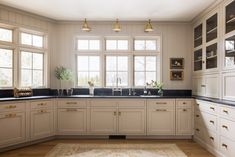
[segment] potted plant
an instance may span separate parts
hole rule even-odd
[[[158,94],[161,96],[163,96],[163,86],[164,84],[163,83],[158,81],[153,81],[152,79],[151,83],[147,83],[147,85],[151,85],[150,86],[157,89],[158,90]]]

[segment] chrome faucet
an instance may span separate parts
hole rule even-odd
[[[115,95],[115,92],[121,93],[119,94],[122,95],[122,90],[121,85],[119,88],[119,84],[121,84],[121,79],[122,78],[118,77],[116,79],[116,87],[113,87],[112,90],[112,95]]]

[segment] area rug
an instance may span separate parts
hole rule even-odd
[[[58,144],[45,156],[47,157],[188,157],[174,144]]]

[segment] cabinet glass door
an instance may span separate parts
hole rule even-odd
[[[194,52],[194,71],[197,71],[202,70],[202,62],[203,64],[202,57],[202,49],[200,49]]]
[[[194,47],[198,47],[198,46],[202,45],[202,24],[201,24],[195,28],[194,31]]]
[[[228,33],[234,30],[235,30],[235,1],[233,1],[228,5],[226,7],[226,24],[225,22],[226,26],[226,33]]]
[[[217,20],[218,22],[217,18],[217,14],[215,14],[206,21],[206,42],[208,42],[212,40],[217,38]]]
[[[226,67],[230,67],[235,65],[235,35],[226,39],[225,40],[225,65]]]
[[[214,44],[207,47],[206,48],[206,69],[218,68],[217,67],[217,43]]]

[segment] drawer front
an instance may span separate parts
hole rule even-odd
[[[235,108],[231,107],[221,106],[220,109],[220,115],[225,118],[235,121]]]
[[[117,104],[118,100],[112,99],[92,99],[90,102],[91,107],[117,107]]]
[[[220,137],[220,142],[219,146],[221,153],[222,154],[227,157],[234,157],[235,151],[235,142],[230,140],[223,137]]]
[[[194,116],[195,123],[201,124],[202,125],[203,124],[201,112],[197,110],[195,112],[195,118]]]
[[[128,100],[119,100],[118,102],[118,106],[121,108],[144,108],[145,106],[145,100],[137,99],[130,99]]]
[[[46,101],[35,101],[31,102],[31,109],[39,109],[43,108],[48,109],[52,109],[53,107],[53,105],[52,101],[44,100]]]
[[[202,120],[203,124],[207,127],[207,129],[214,131],[218,130],[217,129],[217,116],[212,115],[204,112],[205,113],[200,114],[202,115]]]
[[[26,106],[25,107],[25,103],[7,103],[5,104],[0,104],[0,112],[4,112],[19,111],[24,111]]]
[[[179,108],[192,108],[192,104],[193,104],[192,100],[177,100],[176,103],[176,107]]]
[[[58,100],[58,108],[86,108],[86,100],[71,100],[67,99],[69,100]]]
[[[174,110],[175,104],[175,100],[172,100],[162,99],[160,100],[147,100],[147,107],[150,108],[156,109],[159,108],[173,108]]]
[[[194,132],[197,139],[198,137],[201,141],[205,141],[205,137],[204,132],[205,132],[202,126],[201,125],[197,125],[196,123],[195,127],[195,131]]]
[[[232,122],[232,121],[221,118],[220,121],[220,130],[221,136],[224,136],[232,140],[235,140],[235,122]]]
[[[218,110],[217,105],[216,105],[212,103],[203,101],[198,101],[197,99],[196,103],[196,107],[194,107],[198,110],[210,113],[211,114],[217,114]]]

